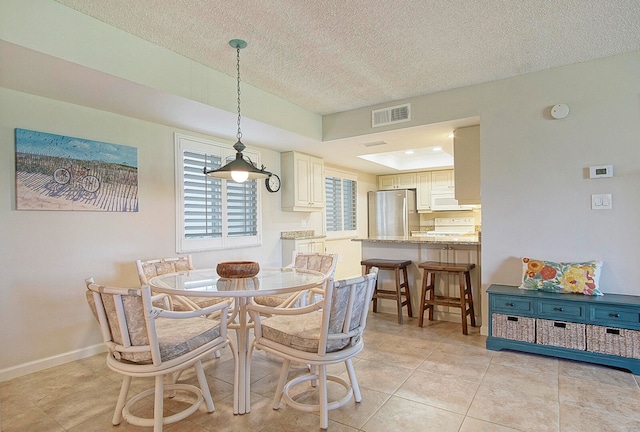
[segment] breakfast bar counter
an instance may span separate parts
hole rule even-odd
[[[412,309],[418,312],[422,280],[422,270],[418,267],[419,263],[427,261],[436,261],[448,264],[455,264],[464,263],[475,264],[475,268],[471,272],[471,282],[474,300],[474,309],[477,323],[481,323],[481,303],[480,280],[481,246],[480,239],[466,237],[462,240],[457,241],[450,237],[443,239],[421,236],[357,238],[351,241],[361,242],[362,252],[362,260],[377,259],[411,260],[408,270]],[[438,307],[434,315],[434,319],[456,322],[460,322],[460,312],[451,308]],[[454,296],[459,290],[457,278],[450,277],[440,281],[441,292]],[[384,289],[392,289],[396,282],[383,271],[378,277],[380,287]],[[381,312],[396,313],[395,303],[387,301],[381,303]]]

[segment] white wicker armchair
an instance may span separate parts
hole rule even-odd
[[[324,274],[327,278],[334,278],[337,263],[339,258],[339,254],[307,253],[293,251],[291,263],[286,267],[317,271]],[[314,296],[309,295],[305,292],[291,295],[286,294],[280,295],[260,296],[254,297],[254,302],[261,305],[273,307],[297,307],[308,304],[314,301]]]
[[[124,418],[128,423],[139,426],[154,426],[154,432],[162,431],[163,424],[175,423],[194,413],[204,401],[208,412],[214,412],[214,406],[201,361],[205,357],[226,346],[227,342],[227,320],[213,320],[203,317],[216,312],[226,317],[228,305],[223,302],[197,311],[175,312],[153,306],[149,286],[145,285],[138,289],[109,287],[95,284],[93,279],[86,279],[86,296],[90,307],[100,326],[104,342],[108,349],[107,364],[110,369],[124,376],[112,423],[117,426]],[[181,412],[163,418],[163,393],[174,390],[192,392],[197,399]],[[154,418],[142,418],[131,414],[131,407],[139,401],[154,394]],[[132,377],[155,377],[155,387],[138,394],[127,400]],[[192,366],[196,369],[199,386],[176,383],[181,371]],[[168,377],[168,385],[164,384],[163,377]]]
[[[320,426],[325,430],[328,426],[328,411],[343,406],[354,396],[357,403],[362,399],[352,360],[364,347],[363,337],[368,311],[377,277],[378,269],[374,267],[369,274],[351,279],[336,281],[329,279],[324,290],[311,290],[323,296],[321,300],[306,306],[294,308],[271,307],[255,304],[248,307],[255,323],[253,348],[265,351],[283,359],[283,364],[273,403],[273,409],[279,409],[282,400],[291,407],[305,411],[318,411],[320,415]],[[319,405],[308,405],[295,400],[290,393],[291,388],[305,381],[318,381]],[[288,373],[291,362],[309,364],[312,372],[288,381]],[[338,400],[328,402],[327,381],[333,381],[345,387],[346,394]],[[344,362],[349,377],[350,383],[336,376],[327,375],[327,365]]]

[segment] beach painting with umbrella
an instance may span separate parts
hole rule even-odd
[[[70,210],[93,211],[138,212],[138,191],[137,148],[133,147],[24,129],[15,128],[16,154],[16,210]]]

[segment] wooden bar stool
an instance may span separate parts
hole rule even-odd
[[[410,260],[396,260],[378,259],[374,258],[361,261],[361,265],[365,266],[365,274],[368,274],[372,267],[376,267],[380,270],[390,270],[394,272],[395,284],[396,290],[386,290],[378,289],[378,282],[376,282],[373,297],[373,311],[377,313],[378,299],[386,299],[395,300],[397,304],[398,318],[399,325],[403,323],[402,308],[405,304],[407,306],[408,316],[413,317],[412,312],[407,267],[413,262]],[[401,283],[400,276],[402,270],[403,280]],[[404,294],[405,300],[401,300]]]
[[[428,308],[428,320],[433,321],[434,306],[444,306],[460,308],[462,319],[462,333],[468,335],[467,322],[467,315],[470,315],[471,326],[475,327],[475,316],[473,302],[470,274],[471,269],[475,268],[475,264],[460,263],[456,264],[450,264],[431,261],[418,263],[418,267],[424,269],[420,303],[419,327],[423,327],[424,311]],[[460,289],[459,293],[459,297],[455,297],[435,294],[435,284],[436,274],[448,275],[453,274],[458,276]]]

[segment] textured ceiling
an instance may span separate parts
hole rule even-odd
[[[235,77],[235,54],[227,41],[236,38],[245,39],[249,45],[241,54],[242,81],[278,96],[318,114],[327,114],[509,77],[640,49],[640,0],[410,0],[263,0],[245,1],[201,0],[57,0],[58,2],[229,75]]]

